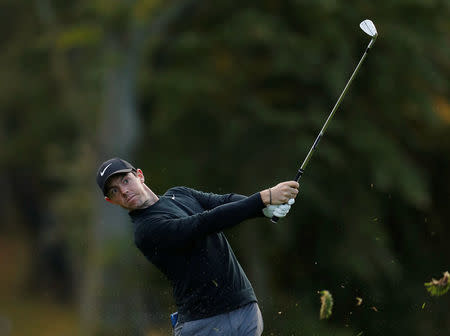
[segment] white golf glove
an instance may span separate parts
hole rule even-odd
[[[289,200],[287,204],[273,205],[269,205],[267,206],[262,210],[264,215],[269,218],[271,218],[274,216],[281,218],[286,216],[289,211],[291,207],[291,205],[295,203],[295,201],[293,198]]]

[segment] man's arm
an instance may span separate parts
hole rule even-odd
[[[194,240],[212,233],[221,231],[234,226],[247,219],[255,217],[260,215],[265,205],[262,201],[260,194],[258,193],[234,202],[224,204],[197,214],[180,218],[152,218],[139,224],[136,231],[136,242],[138,245],[144,243],[150,243],[161,249],[170,248],[181,248],[187,245]]]
[[[231,200],[235,197],[241,198],[240,199],[220,205],[195,215],[178,218],[164,218],[156,219],[152,218],[149,223],[145,221],[138,226],[137,231],[137,243],[148,241],[160,248],[178,248],[186,245],[197,238],[232,227],[247,219],[261,216],[262,210],[269,202],[276,205],[286,203],[292,198],[295,198],[298,192],[298,183],[294,181],[287,181],[270,188],[254,194],[248,197],[237,195],[226,196],[222,201]]]
[[[282,182],[273,187],[260,191],[260,197],[265,206],[273,204],[271,205],[285,204],[291,199],[297,197],[299,184],[295,181],[285,181],[287,182]],[[204,209],[209,210],[221,205],[245,199],[247,197],[245,196],[233,193],[229,194],[220,195],[212,193],[206,193],[185,187],[181,187],[188,192],[201,204]]]
[[[207,193],[195,190],[190,188],[186,188],[190,193],[201,205],[205,210],[210,210],[215,208],[221,205],[238,201],[239,201],[244,199],[248,197],[243,195],[233,193],[225,194],[221,195],[212,193]]]

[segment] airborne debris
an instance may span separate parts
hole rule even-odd
[[[450,280],[449,282],[450,273],[447,271],[443,273],[443,277],[441,279],[437,280],[433,278],[430,282],[424,284],[430,295],[435,296],[440,296],[446,293],[450,288]]]
[[[360,306],[363,300],[362,298],[358,297],[357,298],[356,296],[357,304],[355,305]]]
[[[330,317],[332,313],[333,301],[332,295],[331,295],[329,291],[325,290],[321,290],[323,291],[317,292],[322,295],[321,296],[321,304],[320,315],[320,319],[326,319]]]
[[[373,306],[370,308],[376,312],[378,312],[378,309],[374,306]]]

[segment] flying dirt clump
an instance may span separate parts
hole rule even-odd
[[[430,295],[435,296],[440,296],[444,294],[449,291],[450,287],[450,280],[449,282],[450,273],[447,271],[443,273],[443,277],[441,279],[437,280],[433,278],[432,279],[431,281],[424,284]]]

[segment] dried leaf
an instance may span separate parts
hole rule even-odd
[[[321,304],[320,315],[320,319],[326,319],[330,317],[332,313],[333,301],[332,295],[331,295],[329,291],[325,290],[323,290],[318,293],[321,294]]]

